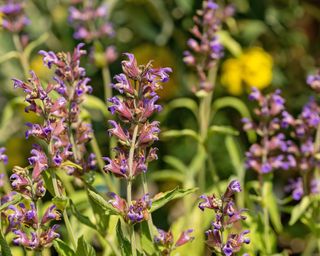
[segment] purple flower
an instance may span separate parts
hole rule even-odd
[[[205,201],[200,202],[198,206],[203,212],[205,208],[212,209],[217,209],[221,206],[222,202],[219,198],[218,200],[214,195],[210,196],[202,195],[199,197]]]
[[[107,21],[108,17],[107,12],[107,5],[102,5],[95,8],[92,1],[87,6],[81,9],[77,9],[74,5],[69,8],[69,16],[68,20],[71,25],[75,28],[74,38],[80,40],[92,41],[98,39],[105,37],[110,37],[114,36],[114,31],[113,27],[111,23]]]
[[[129,59],[121,62],[122,64],[122,68],[126,75],[131,79],[136,80],[138,79],[141,72],[139,69],[137,62],[133,54],[129,53],[125,53],[124,55]]]
[[[241,192],[241,186],[237,180],[232,180],[229,184],[223,196],[217,199],[215,195],[209,197],[204,195],[200,197],[205,200],[199,204],[199,208],[203,211],[205,207],[211,209],[215,212],[215,219],[211,223],[212,228],[205,232],[207,245],[213,250],[219,253],[223,252],[225,256],[226,255],[233,255],[241,249],[243,243],[249,243],[250,241],[245,235],[250,232],[246,230],[239,234],[235,234],[228,231],[235,223],[246,219],[246,216],[241,214],[246,210],[242,209],[238,210],[235,203],[233,194]],[[228,240],[223,244],[223,238],[227,236],[228,234]]]
[[[47,209],[45,213],[42,218],[41,223],[42,224],[44,224],[52,220],[60,220],[61,216],[59,212],[57,211],[56,206],[57,205],[53,205],[48,208]]]
[[[178,239],[175,244],[176,248],[177,247],[181,246],[193,240],[195,238],[189,235],[193,232],[193,229],[189,229],[181,233],[180,237]]]
[[[2,20],[2,24],[0,24],[4,29],[12,33],[18,33],[23,30],[25,26],[27,26],[30,22],[30,21],[25,14],[24,9],[24,3],[20,3],[19,1],[11,0],[5,0],[3,4],[4,5],[0,5],[0,11],[3,15]]]
[[[5,165],[8,164],[8,157],[5,153],[6,149],[3,147],[1,147],[0,150],[0,161],[4,163]]]
[[[130,204],[129,206],[127,214],[128,221],[129,219],[131,223],[135,223],[140,222],[144,220],[148,220],[149,216],[148,210],[151,208],[151,203],[152,203],[149,197],[149,194],[145,194],[144,196],[136,201],[133,201],[131,206]]]
[[[313,75],[309,75],[307,78],[306,83],[314,90],[318,93],[320,92],[320,75],[318,70],[318,74]]]
[[[304,196],[303,181],[301,177],[300,177],[295,180],[292,180],[294,179],[289,180],[289,184],[285,187],[285,191],[287,192],[291,192],[292,196],[293,199],[297,201],[302,200],[300,199]]]
[[[204,1],[202,10],[199,10],[194,18],[195,24],[191,31],[193,37],[187,40],[187,44],[190,50],[184,52],[184,57],[183,59],[186,64],[192,67],[197,71],[197,75],[199,80],[200,88],[207,91],[213,91],[213,86],[212,81],[209,81],[209,70],[216,65],[219,59],[223,57],[224,49],[216,33],[221,29],[221,22],[227,17],[223,8],[219,8],[219,5],[212,0]]]

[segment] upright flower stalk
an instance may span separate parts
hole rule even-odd
[[[2,28],[12,34],[13,43],[18,53],[20,62],[24,72],[25,76],[28,77],[28,73],[30,69],[28,61],[26,56],[23,50],[23,48],[26,43],[27,36],[20,36],[21,31],[31,22],[26,15],[24,10],[26,1],[20,0],[5,0],[3,5],[0,5],[0,11],[4,16],[0,25]]]
[[[287,139],[283,130],[288,128],[292,118],[290,114],[285,111],[284,100],[280,94],[280,89],[266,96],[265,96],[257,89],[253,87],[252,92],[249,96],[249,99],[257,103],[258,107],[254,108],[254,112],[258,118],[258,122],[250,121],[247,119],[243,119],[244,127],[245,130],[254,130],[259,137],[261,138],[259,142],[252,145],[246,155],[246,168],[251,169],[257,172],[260,184],[261,206],[263,210],[264,229],[265,249],[267,253],[271,253],[272,251],[270,240],[270,218],[266,198],[268,197],[268,193],[272,193],[272,186],[271,182],[272,178],[272,172],[279,170],[288,170],[292,168],[295,168],[297,163],[294,155],[296,151],[293,141]]]
[[[245,230],[240,233],[234,233],[229,231],[232,227],[236,228],[236,223],[246,219],[246,216],[243,215],[244,209],[237,210],[233,196],[237,193],[241,192],[241,186],[237,180],[232,180],[229,184],[224,194],[219,198],[214,195],[214,194],[210,196],[204,195],[200,197],[203,201],[199,203],[200,210],[204,211],[206,208],[214,210],[215,214],[215,220],[211,224],[211,228],[205,232],[206,238],[206,242],[209,248],[216,253],[225,255],[226,256],[230,256],[234,255],[241,250],[243,244],[250,244],[250,239],[246,235],[251,231]]]
[[[112,90],[109,85],[111,81],[108,65],[115,61],[117,59],[118,55],[114,46],[110,45],[104,49],[102,42],[105,38],[109,39],[113,37],[115,33],[112,23],[108,21],[109,17],[109,9],[106,4],[96,5],[96,1],[79,1],[79,4],[70,6],[69,11],[69,23],[75,28],[74,38],[78,40],[83,40],[88,43],[93,43],[93,47],[90,54],[93,62],[97,67],[102,68],[102,74],[104,83],[105,99],[112,97]]]
[[[212,114],[211,109],[213,91],[215,86],[216,75],[219,59],[223,57],[223,47],[218,37],[217,32],[221,29],[222,21],[233,14],[232,8],[230,6],[225,9],[219,8],[219,5],[213,0],[203,1],[203,8],[197,11],[197,15],[193,17],[195,25],[191,30],[193,37],[189,39],[187,43],[190,50],[184,52],[184,62],[189,66],[196,70],[198,81],[198,86],[192,88],[192,89],[200,99],[198,119],[199,133],[201,144],[199,144],[199,150],[206,150],[208,157],[208,162],[211,169],[213,169],[213,162],[208,150],[206,143],[208,130],[210,123]],[[204,191],[206,186],[205,182],[206,174],[205,162],[199,173],[198,182],[202,191]],[[217,176],[215,173],[215,182],[219,181]]]
[[[118,145],[114,148],[115,156],[113,159],[106,157],[107,165],[103,168],[107,172],[112,173],[117,177],[125,179],[127,183],[127,200],[122,199],[117,195],[113,193],[110,194],[111,200],[109,201],[119,212],[130,227],[132,247],[132,255],[136,255],[135,240],[133,225],[144,220],[150,220],[151,216],[148,212],[151,206],[151,200],[150,200],[145,179],[143,178],[144,196],[137,200],[132,200],[132,183],[135,178],[141,174],[146,174],[148,163],[157,159],[156,148],[152,147],[153,142],[158,140],[159,128],[159,122],[149,120],[152,114],[161,110],[161,106],[156,103],[159,98],[157,92],[161,87],[161,83],[167,82],[169,78],[170,68],[153,68],[151,62],[145,65],[138,66],[137,62],[133,54],[125,53],[128,60],[122,61],[122,68],[124,73],[115,76],[116,82],[111,86],[120,93],[121,97],[115,96],[108,99],[111,104],[108,109],[112,114],[116,114],[119,119],[119,123],[112,120],[108,122],[112,127],[108,130],[110,135],[118,139]]]
[[[44,214],[40,216],[40,210],[39,203],[41,198],[45,196],[46,190],[44,186],[44,182],[41,176],[29,175],[29,171],[28,168],[23,168],[16,166],[13,169],[13,173],[10,177],[10,182],[14,193],[20,193],[24,200],[16,205],[12,204],[7,207],[3,214],[9,222],[5,233],[11,232],[15,235],[12,242],[16,245],[19,245],[25,248],[40,252],[45,248],[51,246],[53,241],[61,235],[56,232],[59,226],[56,224],[49,226],[52,221],[60,220],[60,214],[57,210],[57,206],[53,204],[47,208]],[[33,168],[33,173],[37,169]],[[7,201],[11,200],[8,196]]]
[[[41,146],[36,144],[31,152],[33,156],[28,160],[34,168],[32,178],[36,179],[40,177],[42,172],[50,170],[53,183],[55,190],[55,196],[62,197],[62,190],[58,187],[55,170],[62,169],[68,173],[85,181],[84,176],[94,169],[96,160],[94,155],[87,152],[86,148],[86,144],[90,141],[92,132],[91,125],[80,118],[81,105],[85,98],[87,93],[91,93],[92,89],[88,84],[90,80],[86,75],[85,69],[80,66],[80,57],[86,53],[82,48],[84,44],[79,44],[74,50],[73,54],[67,53],[59,53],[40,51],[43,56],[44,65],[50,69],[54,68],[55,72],[53,77],[53,81],[44,86],[34,72],[31,72],[31,78],[26,82],[17,79],[13,79],[14,87],[23,89],[26,95],[25,100],[29,105],[25,109],[26,112],[33,112],[43,118],[43,124],[37,124],[27,123],[28,129],[26,133],[26,139],[31,136],[35,137],[43,142]],[[76,249],[76,243],[66,211],[64,210],[64,219],[73,245]]]

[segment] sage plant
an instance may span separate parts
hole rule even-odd
[[[24,11],[24,6],[25,8],[26,1],[22,0],[5,0],[3,4],[1,5],[0,6],[0,11],[3,15],[2,19],[2,23],[0,24],[2,28],[12,33],[17,33],[21,32],[24,28],[26,26],[30,23],[30,21],[26,15]]]
[[[87,152],[86,145],[91,139],[92,130],[91,125],[80,118],[81,106],[87,94],[92,92],[92,87],[88,84],[90,80],[86,75],[85,69],[80,66],[80,59],[87,51],[82,50],[83,44],[79,44],[74,50],[72,54],[63,52],[59,53],[40,51],[45,66],[50,69],[54,69],[53,81],[44,86],[35,73],[31,71],[31,77],[26,83],[18,79],[13,79],[14,87],[22,89],[26,95],[25,100],[29,105],[24,109],[27,113],[32,111],[44,119],[42,124],[34,123],[27,123],[28,129],[26,133],[26,138],[32,136],[43,142],[39,145],[35,145],[32,151],[32,155],[29,159],[30,164],[34,169],[31,177],[36,180],[40,177],[42,172],[50,171],[55,191],[55,196],[60,197],[63,192],[58,185],[55,172],[59,169],[65,170],[69,174],[86,181],[82,178],[95,167],[95,156]],[[75,248],[76,244],[66,211],[64,211],[64,218],[67,224],[68,232]]]
[[[121,97],[115,96],[107,100],[113,104],[108,109],[113,114],[118,116],[119,121],[109,121],[110,126],[109,134],[117,138],[118,144],[114,150],[116,154],[113,159],[106,157],[107,164],[104,168],[105,171],[113,174],[117,177],[125,179],[127,183],[127,189],[126,200],[113,193],[109,202],[120,212],[124,220],[131,226],[136,223],[145,220],[151,220],[149,212],[152,202],[149,197],[145,174],[148,168],[148,163],[157,159],[157,149],[151,145],[158,139],[159,127],[159,122],[149,120],[152,114],[161,110],[163,108],[156,102],[159,98],[157,91],[162,87],[161,83],[168,81],[171,68],[153,68],[151,62],[144,65],[138,65],[136,60],[133,54],[127,53],[126,56],[128,60],[122,61],[122,68],[124,73],[115,76],[116,82],[111,86],[121,94]],[[138,175],[142,175],[142,183],[144,191],[144,196],[137,200],[132,200],[132,182]],[[132,255],[136,255],[135,240],[134,230],[131,228]],[[152,233],[151,223],[149,222],[150,233]]]
[[[57,232],[58,226],[57,224],[51,225],[52,221],[60,220],[60,215],[55,204],[53,204],[46,209],[45,213],[41,217],[39,211],[40,211],[39,200],[44,197],[46,190],[44,186],[44,181],[40,176],[34,175],[30,175],[28,168],[23,168],[16,166],[13,169],[13,173],[10,177],[10,180],[13,191],[21,194],[24,200],[16,205],[10,204],[4,212],[4,215],[8,222],[6,233],[11,232],[14,234],[13,242],[15,245],[19,245],[25,248],[37,251],[41,251],[45,248],[51,246],[53,241],[60,236]],[[33,172],[37,172],[36,168],[33,168]]]
[[[220,198],[215,195],[203,195],[200,197],[203,201],[199,203],[200,210],[210,209],[215,212],[215,218],[211,224],[211,228],[205,232],[206,238],[206,243],[211,251],[228,256],[236,255],[236,253],[240,251],[244,243],[245,244],[250,244],[250,239],[246,235],[251,231],[245,230],[239,233],[234,233],[229,231],[232,227],[237,228],[237,222],[238,222],[247,218],[243,215],[244,209],[238,210],[235,203],[234,198],[234,194],[241,192],[241,188],[240,183],[236,180],[232,180],[229,184],[224,194]]]
[[[74,38],[78,40],[83,40],[88,43],[94,43],[90,53],[91,60],[98,68],[102,68],[102,73],[104,82],[105,98],[106,99],[112,96],[112,91],[109,86],[110,82],[110,74],[108,66],[117,59],[118,55],[115,47],[109,43],[107,47],[104,46],[105,39],[109,40],[110,38],[114,37],[115,33],[112,23],[109,20],[109,7],[105,4],[98,5],[96,0],[90,1],[80,1],[70,6],[69,11],[69,24],[75,29]]]
[[[224,49],[219,38],[218,33],[222,28],[223,21],[230,16],[233,15],[233,8],[231,5],[224,8],[220,6],[213,0],[206,1],[203,1],[202,9],[197,11],[197,14],[193,17],[194,25],[191,30],[192,37],[187,42],[189,50],[185,51],[184,62],[195,70],[198,84],[192,88],[193,92],[197,95],[200,100],[197,121],[198,119],[199,137],[201,142],[198,146],[198,151],[200,152],[204,150],[208,156],[208,164],[211,171],[214,172],[213,162],[211,154],[208,151],[207,139],[209,127],[211,125],[212,111],[211,107],[212,103],[213,91],[216,83],[215,78],[218,67],[218,63],[224,54]],[[202,192],[205,191],[206,186],[205,182],[206,178],[206,162],[204,162],[197,177],[199,186]],[[218,176],[214,173],[215,182],[218,182]]]
[[[26,26],[30,24],[30,20],[25,13],[25,9],[26,1],[22,0],[5,0],[3,4],[0,7],[0,11],[3,15],[0,26],[6,31],[12,35],[12,38],[16,52],[10,52],[11,56],[17,53],[19,59],[25,76],[26,78],[30,69],[27,56],[24,51],[24,48],[28,42],[28,36],[24,35],[21,35],[21,33]]]

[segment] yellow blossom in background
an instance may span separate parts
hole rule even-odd
[[[40,55],[36,55],[31,61],[30,66],[32,71],[33,70],[41,80],[49,80],[52,75],[53,75],[53,71],[49,69],[43,65],[43,57]]]
[[[226,87],[230,94],[239,95],[243,93],[244,86],[255,87],[259,89],[263,89],[269,86],[272,80],[272,73],[273,61],[271,55],[264,51],[262,48],[255,47],[246,51],[237,58],[232,58],[225,61],[222,66],[222,70],[221,83]]]
[[[4,16],[2,12],[0,12],[0,32],[2,30],[2,26],[3,16]]]

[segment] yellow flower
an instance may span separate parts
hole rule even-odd
[[[221,81],[223,85],[227,87],[227,89],[231,94],[236,95],[240,95],[243,91],[244,86],[255,87],[259,89],[263,89],[269,86],[272,80],[272,71],[273,61],[271,56],[261,48],[255,47],[248,50],[244,53],[238,58],[233,58],[225,61],[222,66],[222,74]]]
[[[0,14],[0,32],[2,30],[2,26],[3,18],[4,15],[1,11]]]

